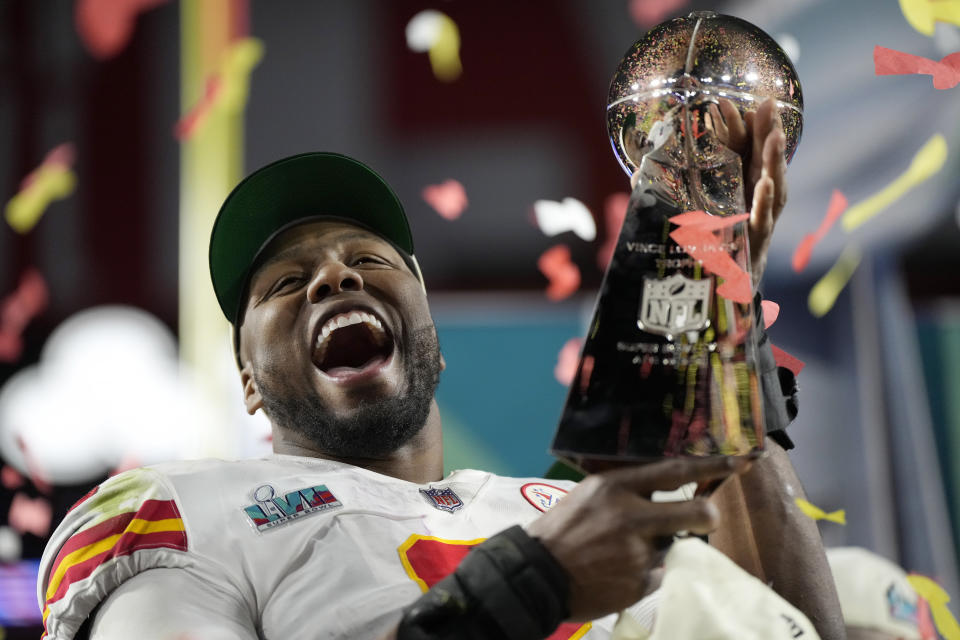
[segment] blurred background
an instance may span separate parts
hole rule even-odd
[[[790,199],[777,229],[761,291],[781,309],[769,333],[774,344],[802,362],[800,413],[789,431],[797,446],[791,455],[812,502],[827,512],[845,509],[846,523],[820,521],[827,545],[863,545],[911,570],[934,578],[956,599],[960,492],[960,88],[935,89],[929,75],[875,75],[875,45],[937,60],[960,50],[960,27],[916,18],[926,0],[796,0],[792,2],[677,0],[534,1],[383,0],[255,2],[246,0],[1,0],[0,13],[0,193],[6,205],[0,228],[0,624],[8,637],[38,637],[40,628],[34,581],[44,543],[71,504],[95,484],[123,469],[176,458],[258,456],[271,451],[266,419],[244,414],[227,329],[210,287],[205,257],[212,220],[227,191],[248,172],[283,156],[310,150],[337,150],[369,163],[393,185],[407,208],[447,364],[439,389],[448,469],[474,467],[511,475],[542,475],[552,462],[546,451],[561,411],[577,351],[626,202],[629,182],[610,150],[604,114],[608,83],[622,55],[651,25],[692,10],[716,10],[749,20],[775,37],[795,62],[805,93],[805,130],[789,173]],[[855,229],[838,222],[819,238],[804,269],[793,263],[797,247],[824,222],[836,189],[853,205],[881,201]],[[946,157],[930,160],[928,141],[938,134],[947,145]],[[817,284],[822,292],[812,309],[808,297]]]

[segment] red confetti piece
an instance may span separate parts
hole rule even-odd
[[[29,322],[46,308],[48,301],[48,291],[42,276],[33,268],[23,274],[17,289],[0,303],[0,362],[14,362],[20,357],[23,348],[22,334]]]
[[[12,491],[23,485],[25,481],[21,474],[14,468],[8,465],[4,465],[0,470],[0,483],[5,488]]]
[[[47,481],[46,476],[32,454],[21,436],[17,434],[16,439],[16,443],[21,452],[30,479],[36,488],[43,493],[49,495],[52,490],[51,483]]]
[[[699,229],[709,231],[713,231],[731,227],[737,223],[748,219],[750,214],[746,213],[729,216],[719,216],[709,214],[703,211],[698,210],[696,211],[690,211],[670,217],[670,222],[682,227],[693,226]]]
[[[917,602],[917,615],[918,629],[920,636],[923,640],[937,640],[938,637],[932,617],[932,613],[928,601],[922,597],[918,597]]]
[[[645,354],[642,360],[640,370],[640,377],[642,380],[646,380],[652,372],[654,362],[653,355]]]
[[[805,235],[797,247],[792,258],[792,267],[795,272],[800,273],[805,269],[809,262],[814,246],[820,242],[835,222],[846,209],[848,205],[847,199],[840,191],[835,189],[832,194],[830,202],[825,216],[815,233]]]
[[[546,290],[546,295],[550,300],[557,301],[567,298],[579,288],[581,281],[580,269],[571,260],[571,254],[569,248],[565,245],[556,245],[543,253],[538,260],[538,267],[550,282]]]
[[[126,454],[121,459],[117,466],[108,473],[110,477],[124,472],[130,470],[140,467],[141,463],[137,457],[132,454]]]
[[[722,247],[720,242],[712,232],[691,225],[679,228],[670,233],[670,237],[682,247],[688,255],[699,261],[707,271],[724,279],[723,283],[717,287],[717,293],[725,298],[740,303],[749,303],[752,299],[751,278],[730,256]]]
[[[557,363],[554,369],[554,373],[555,377],[559,383],[565,386],[569,386],[575,377],[579,359],[579,353],[583,343],[582,338],[571,338],[563,346],[558,355]]]
[[[138,14],[163,4],[167,0],[77,0],[75,7],[75,23],[78,34],[91,55],[101,60],[112,57],[124,49],[132,36]]]
[[[613,255],[626,214],[630,195],[622,192],[612,194],[606,198],[604,206],[604,215],[606,235],[604,242],[597,251],[597,264],[602,271],[606,269]]]
[[[779,304],[769,300],[762,300],[761,303],[764,319],[764,329],[769,328],[776,320],[779,314],[780,308]]]
[[[775,345],[771,344],[771,346],[777,366],[781,366],[790,370],[796,377],[800,372],[804,367],[805,363],[797,358],[786,352]]]
[[[459,218],[464,210],[468,205],[468,199],[464,187],[458,180],[449,179],[442,183],[435,185],[429,185],[422,190],[422,198],[442,217],[448,220],[453,220]]]
[[[631,0],[629,6],[630,15],[636,24],[641,27],[646,28],[659,23],[688,4],[689,0]]]
[[[22,493],[17,492],[14,496],[8,514],[8,521],[10,526],[22,534],[27,532],[42,538],[49,534],[52,515],[52,508],[49,502],[43,497],[32,499]]]
[[[953,88],[960,84],[960,52],[951,53],[938,61],[890,49],[877,45],[874,50],[875,75],[898,75],[921,74],[933,76],[933,85],[935,89],[944,90]]]
[[[588,355],[583,358],[580,379],[580,389],[582,394],[585,394],[588,388],[592,376],[592,372],[595,364],[595,359],[593,355]]]
[[[223,84],[220,75],[208,77],[203,97],[174,125],[174,135],[177,140],[183,141],[193,136],[212,111],[222,90]]]

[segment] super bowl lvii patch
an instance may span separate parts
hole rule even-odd
[[[323,485],[309,487],[278,495],[273,486],[266,484],[258,487],[252,494],[256,503],[243,508],[246,515],[252,522],[259,533],[317,512],[343,506],[341,502]]]

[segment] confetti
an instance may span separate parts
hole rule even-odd
[[[826,215],[815,233],[805,235],[794,252],[792,259],[793,270],[798,273],[802,272],[808,264],[811,256],[813,247],[820,242],[835,222],[847,207],[847,200],[841,192],[835,189],[832,194]]]
[[[943,136],[935,133],[915,155],[907,171],[878,193],[850,208],[843,216],[842,223],[845,230],[850,231],[858,227],[898,199],[911,188],[931,177],[943,167],[947,157],[947,145]]]
[[[728,227],[750,218],[747,213],[730,216],[714,216],[701,211],[691,211],[671,217],[671,222],[680,226],[670,233],[670,237],[692,257],[700,262],[706,270],[725,280],[716,290],[717,294],[732,301],[746,304],[752,301],[752,288],[751,277],[736,263],[722,246],[722,242],[714,235],[713,231]]]
[[[407,24],[406,33],[408,47],[415,52],[427,52],[434,75],[438,80],[449,82],[456,80],[462,74],[462,64],[459,56],[460,46],[459,30],[455,22],[447,15],[435,10],[425,10],[415,15]]]
[[[565,197],[562,202],[547,200],[538,200],[533,205],[536,222],[541,231],[548,236],[554,236],[567,231],[572,231],[584,241],[593,241],[596,237],[596,226],[592,215],[588,208],[580,201],[571,197]]]
[[[111,477],[142,466],[142,463],[137,455],[130,453],[126,453],[120,460],[114,468],[109,471],[108,475]]]
[[[805,363],[772,343],[770,344],[775,363],[779,367],[783,367],[789,369],[795,377],[801,372],[805,365]],[[761,300],[761,306],[763,311],[764,321],[764,330],[773,325],[779,316],[780,308],[779,304],[769,300]]]
[[[181,142],[194,136],[217,110],[235,113],[241,112],[245,108],[249,94],[249,78],[252,71],[262,58],[264,47],[260,40],[253,38],[244,38],[236,42],[226,51],[223,64],[219,73],[208,78],[205,87],[204,95],[200,99],[174,126],[174,137]]]
[[[51,150],[40,165],[22,180],[20,190],[6,205],[5,216],[8,223],[16,232],[24,234],[33,228],[52,202],[69,196],[75,188],[76,178],[71,169],[75,154],[73,144],[65,143]]]
[[[28,476],[36,488],[43,493],[49,495],[52,490],[52,486],[33,454],[20,434],[17,434],[15,438],[17,447],[20,451],[23,458]]]
[[[581,275],[578,267],[571,260],[571,254],[569,248],[565,245],[556,245],[543,253],[538,260],[538,267],[550,282],[546,290],[546,295],[550,300],[557,301],[567,298],[579,288],[581,281]]]
[[[261,40],[249,37],[237,40],[226,52],[221,72],[223,84],[222,92],[217,101],[217,106],[231,112],[240,112],[246,107],[249,93],[249,81],[252,71],[264,56],[264,46]]]
[[[950,54],[938,61],[890,49],[880,46],[874,46],[875,75],[898,75],[921,74],[933,76],[933,87],[939,90],[951,89],[960,84],[960,52]]]
[[[796,377],[800,373],[805,366],[804,362],[775,345],[771,344],[771,349],[774,355],[775,362],[778,367],[783,367],[789,369]]]
[[[861,260],[861,255],[858,249],[852,245],[845,248],[833,266],[813,287],[808,296],[808,308],[815,317],[823,317],[833,306],[840,293],[849,281]]]
[[[935,22],[940,21],[960,25],[960,0],[900,0],[899,4],[902,12],[907,21],[913,28],[927,36],[933,36],[935,31]]]
[[[920,597],[928,602],[937,631],[942,635],[945,640],[960,640],[960,625],[949,610],[947,604],[951,599],[944,589],[930,578],[917,574],[909,574],[906,579]]]
[[[177,140],[182,141],[192,137],[206,120],[213,108],[222,86],[220,76],[211,76],[206,82],[204,95],[174,126],[174,136]]]
[[[42,497],[31,499],[25,494],[19,492],[14,495],[8,514],[8,521],[11,527],[21,533],[30,533],[38,537],[44,537],[49,533],[52,515],[52,508],[48,500]]]
[[[845,510],[841,509],[833,512],[827,513],[818,507],[806,500],[798,498],[794,501],[805,515],[815,520],[826,520],[837,523],[842,525],[846,525],[845,514]]]
[[[580,379],[580,390],[581,394],[586,394],[592,376],[592,372],[595,364],[595,357],[592,355],[584,355],[582,365]]]
[[[622,225],[626,215],[630,194],[621,192],[612,194],[606,198],[604,206],[604,215],[606,236],[604,241],[597,251],[597,265],[602,270],[606,270],[615,250]]]
[[[761,303],[764,319],[764,329],[766,329],[773,325],[778,317],[780,309],[779,304],[769,300],[762,300]]]
[[[629,9],[630,14],[635,23],[642,28],[647,28],[661,22],[688,4],[690,0],[630,0]]]
[[[12,491],[23,485],[25,481],[21,474],[14,468],[8,465],[4,465],[0,470],[0,483],[5,488]]]
[[[92,55],[101,60],[113,57],[125,48],[133,34],[137,18],[139,14],[165,3],[167,0],[78,0],[75,5],[75,25],[81,40]]]
[[[422,198],[442,217],[448,220],[458,219],[468,204],[468,199],[464,187],[458,180],[449,179],[442,183],[435,185],[429,185],[422,190]]]
[[[72,167],[75,161],[76,154],[74,145],[71,143],[64,143],[54,148],[46,154],[40,166],[25,177],[20,184],[20,190],[28,189],[40,174],[40,168],[49,167],[63,168],[68,169]]]
[[[575,377],[579,359],[579,354],[583,344],[582,338],[575,337],[568,340],[559,352],[557,363],[554,369],[554,373],[555,377],[559,383],[565,386],[569,386]]]
[[[20,357],[23,348],[22,334],[29,322],[46,308],[48,301],[47,285],[37,270],[30,269],[23,274],[17,289],[0,303],[0,362],[14,362]]]
[[[696,211],[690,211],[670,217],[670,222],[680,226],[694,226],[699,229],[710,231],[718,230],[730,227],[737,223],[748,219],[750,214],[746,213],[729,216],[724,216],[712,215],[700,210]]]

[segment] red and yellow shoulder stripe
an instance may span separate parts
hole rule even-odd
[[[96,577],[116,561],[141,550],[154,549],[187,550],[187,538],[183,520],[174,499],[162,484],[158,485],[153,473],[146,470],[135,470],[111,479],[86,496],[72,508],[54,536],[63,541],[51,563],[52,549],[47,550],[44,560],[48,567],[41,567],[41,578],[45,578],[43,589],[43,616],[45,627],[51,610],[68,597],[73,586]],[[108,591],[116,586],[104,584]]]

